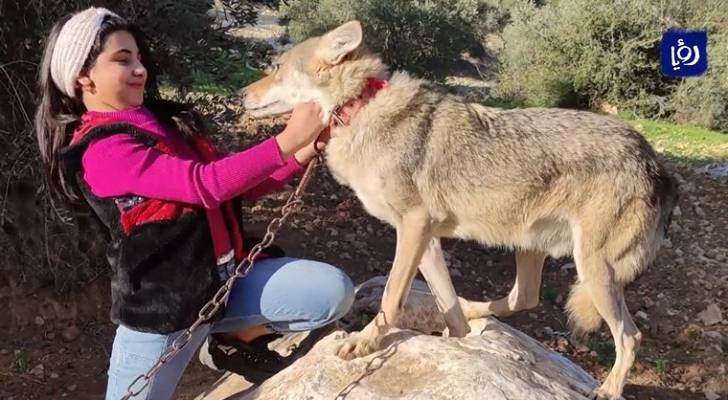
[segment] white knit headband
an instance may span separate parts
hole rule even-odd
[[[118,17],[118,15],[104,8],[91,7],[72,16],[63,26],[58,36],[51,58],[51,77],[56,86],[64,93],[70,97],[75,97],[76,81],[87,58],[105,18],[109,16]]]

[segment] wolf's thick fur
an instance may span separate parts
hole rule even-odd
[[[390,76],[378,57],[361,46],[361,26],[354,20],[324,35],[304,41],[281,56],[279,70],[245,89],[245,106],[255,115],[262,116],[290,110],[296,102],[317,100],[328,113],[360,93],[368,77],[388,78],[388,87],[380,92],[345,126],[337,127],[326,150],[328,166],[339,182],[353,189],[369,213],[397,228],[397,249],[380,313],[362,332],[343,341],[339,353],[342,357],[361,356],[373,351],[399,311],[418,266],[439,300],[451,335],[467,334],[465,319],[508,314],[537,305],[544,257],[573,255],[579,275],[567,305],[571,321],[581,330],[594,331],[605,319],[615,340],[617,358],[610,375],[595,394],[604,398],[619,398],[641,337],[625,305],[623,288],[637,277],[655,257],[677,198],[676,182],[658,160],[651,147],[640,134],[611,118],[587,112],[558,109],[531,109],[503,110],[465,102],[401,71]],[[442,237],[469,239],[489,245],[506,246],[516,250],[517,278],[509,297],[491,302],[475,302],[457,298],[448,275],[438,240]]]

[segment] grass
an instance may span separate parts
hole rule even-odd
[[[658,359],[654,361],[655,363],[655,370],[659,375],[665,374],[668,370],[668,364],[667,360],[663,359]]]
[[[559,294],[558,290],[552,287],[548,286],[544,286],[542,290],[542,299],[551,303],[555,304],[557,298]]]
[[[601,366],[608,367],[612,366],[616,358],[616,355],[614,343],[610,341],[604,341],[596,339],[591,339],[588,344],[588,347],[592,350],[596,352],[596,357],[597,361]]]
[[[13,361],[11,367],[13,372],[18,373],[25,373],[29,368],[27,357],[24,351],[20,350],[15,353]]]
[[[659,152],[673,158],[684,160],[692,164],[701,165],[716,161],[721,162],[728,162],[728,134],[696,126],[679,124],[667,121],[659,121],[640,119],[633,119],[621,118],[627,123],[642,133],[655,148]]]

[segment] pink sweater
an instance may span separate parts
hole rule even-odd
[[[93,194],[100,197],[112,197],[133,194],[144,197],[175,201],[202,206],[206,208],[216,253],[218,257],[230,251],[231,245],[227,237],[224,219],[219,207],[222,202],[238,196],[251,200],[280,188],[302,168],[293,157],[284,161],[274,137],[240,152],[227,155],[214,162],[203,163],[177,132],[162,127],[151,112],[142,107],[116,112],[104,112],[90,111],[84,114],[83,121],[88,122],[96,118],[112,119],[130,123],[153,134],[181,155],[176,157],[160,152],[123,133],[93,140],[82,156],[83,177]]]

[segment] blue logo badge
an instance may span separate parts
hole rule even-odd
[[[695,76],[703,74],[707,69],[707,35],[706,31],[694,31],[671,29],[663,32],[661,43],[661,71],[663,75],[669,76],[680,77]]]

